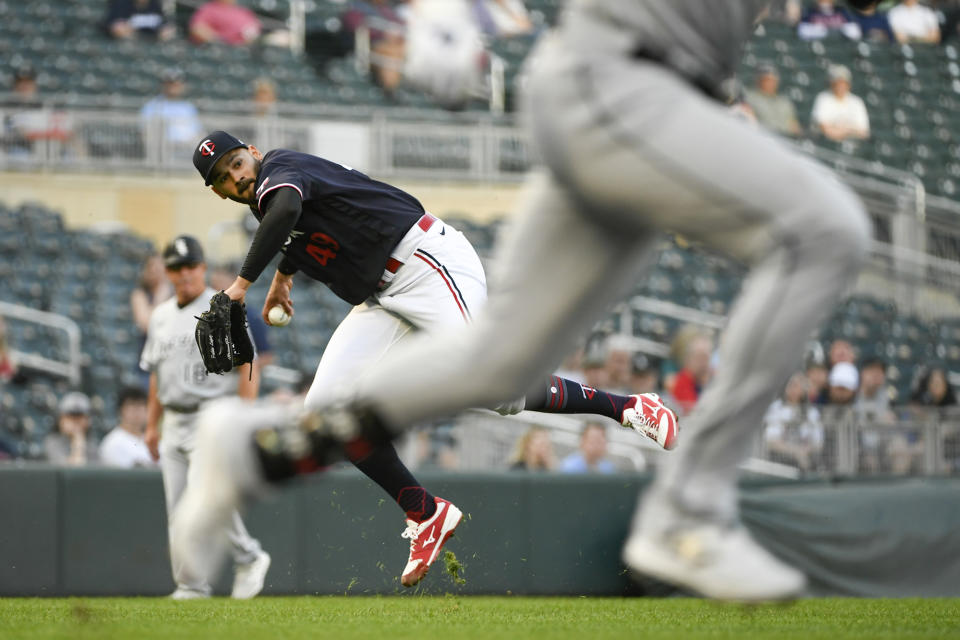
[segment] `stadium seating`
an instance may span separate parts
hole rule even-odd
[[[15,208],[0,204],[0,272],[5,286],[0,287],[0,300],[66,316],[78,324],[81,331],[82,369],[81,389],[93,400],[92,432],[99,438],[115,423],[116,398],[123,385],[142,384],[137,369],[143,341],[133,323],[128,299],[139,278],[141,263],[155,249],[150,241],[125,233],[99,233],[65,229],[60,215],[36,203],[25,203]],[[298,312],[313,321],[294,324],[283,330],[270,331],[276,357],[275,364],[301,371],[309,379],[335,326],[350,308],[319,283],[306,279],[298,285]],[[67,382],[33,371],[27,373],[27,384],[12,384],[0,389],[0,430],[20,443],[20,455],[28,457],[40,456],[43,438],[55,427],[56,399],[69,388]],[[6,321],[13,349],[67,362],[69,355],[64,333],[10,318]],[[252,299],[263,299],[270,281],[261,278],[251,293]]]
[[[742,62],[741,75],[745,83],[751,83],[756,64],[767,61],[777,65],[781,73],[781,91],[794,101],[802,125],[809,130],[809,119],[814,97],[827,87],[826,69],[832,64],[845,64],[853,73],[853,91],[866,102],[871,121],[871,139],[863,142],[836,144],[818,138],[817,143],[883,165],[913,173],[922,179],[929,192],[954,198],[960,186],[960,140],[957,133],[960,129],[960,67],[957,45],[948,43],[943,46],[873,44],[852,42],[838,36],[811,42],[800,41],[789,26],[767,22],[747,45]]]
[[[14,207],[0,203],[0,272],[5,286],[0,289],[0,299],[67,316],[77,322],[81,329],[83,361],[81,388],[94,399],[93,432],[99,436],[114,423],[116,398],[123,385],[139,383],[136,371],[141,344],[130,313],[129,296],[138,279],[141,262],[154,249],[149,241],[124,233],[103,234],[65,229],[59,215],[38,204],[27,203]],[[934,324],[900,312],[891,302],[857,295],[842,302],[822,327],[818,337],[825,344],[838,337],[851,341],[863,355],[881,355],[891,364],[890,377],[902,401],[907,399],[917,365],[945,365],[954,370],[960,369],[960,319],[939,320]],[[633,293],[720,315],[726,314],[745,274],[742,266],[676,240],[663,242],[655,269],[636,286]],[[309,319],[269,333],[277,364],[300,372],[309,380],[333,331],[350,307],[319,283],[300,277],[297,286],[297,317]],[[56,399],[68,388],[65,381],[30,373],[27,385],[9,385],[0,391],[0,430],[20,443],[22,456],[39,456],[43,437],[54,427]],[[16,349],[63,361],[69,356],[62,333],[8,319],[11,342]],[[622,326],[620,313],[600,325],[667,344],[681,324],[677,319],[633,310],[629,326]],[[466,234],[487,261],[499,229],[497,224],[483,225],[451,214],[443,217]],[[250,300],[262,299],[270,282],[263,277],[251,288]]]
[[[327,59],[319,66],[277,47],[195,46],[182,39],[165,43],[111,41],[102,31],[103,3],[74,0],[0,1],[0,53],[8,63],[0,68],[0,86],[10,86],[12,69],[27,62],[39,70],[40,91],[69,105],[84,96],[146,100],[158,92],[158,76],[165,67],[180,66],[186,71],[192,98],[243,102],[249,95],[252,78],[265,74],[276,79],[281,102],[387,107],[383,93],[358,71],[351,55]],[[825,88],[828,65],[843,63],[853,70],[853,91],[866,100],[872,123],[872,138],[858,143],[817,142],[883,167],[909,171],[922,178],[929,192],[953,198],[960,194],[960,50],[958,46],[878,45],[833,38],[802,42],[790,27],[769,22],[758,29],[742,57],[741,76],[748,85],[758,63],[772,61],[780,68],[782,91],[793,99],[805,129],[816,94]],[[126,303],[150,244],[136,236],[65,230],[61,218],[39,204],[0,205],[0,299],[68,316],[81,326],[84,358],[83,388],[94,397],[96,430],[112,422],[116,393],[122,383],[133,381],[140,345]],[[931,324],[900,314],[891,304],[865,296],[848,299],[820,329],[822,342],[842,337],[855,343],[862,352],[887,357],[901,399],[906,398],[917,363],[944,364],[960,370],[960,318]],[[743,278],[743,267],[673,241],[665,245],[654,272],[633,292],[718,315],[726,314]],[[311,374],[331,333],[348,308],[324,287],[305,279],[298,287],[298,314],[317,319],[272,332],[277,364]],[[38,376],[26,387],[9,387],[0,392],[0,428],[22,439],[25,455],[34,455],[41,437],[51,428],[49,398],[63,392],[63,382]],[[466,149],[454,138],[427,150],[423,137],[397,138],[392,150],[401,166],[426,169],[470,166]],[[95,157],[142,158],[145,144],[137,125],[104,127],[85,125],[84,136]],[[334,52],[345,2],[309,0],[307,26],[313,40],[329,38]],[[666,343],[680,324],[675,319],[632,311],[629,328],[621,326],[622,315],[610,319],[609,326]],[[53,358],[64,358],[66,347],[56,335],[10,323],[16,347]],[[492,43],[491,50],[505,61],[510,88],[536,39],[533,35]],[[465,233],[485,258],[493,246],[498,228],[450,215],[446,217]],[[525,0],[536,24],[554,25],[562,0]],[[430,110],[429,119],[442,122],[448,117],[419,92],[399,90],[396,103]],[[526,147],[504,139],[501,170],[527,166]],[[239,0],[267,16],[284,19],[287,0]],[[958,238],[931,235],[931,248]],[[937,255],[960,255],[955,244],[936,251]],[[251,295],[262,298],[268,282],[258,282]],[[426,157],[443,166],[422,165]]]
[[[81,96],[140,98],[144,100],[158,93],[160,70],[177,65],[186,71],[191,98],[217,100],[241,110],[256,76],[265,75],[277,80],[279,101],[290,103],[412,107],[440,112],[424,94],[403,88],[388,100],[369,78],[358,71],[343,35],[339,17],[349,3],[330,0],[307,1],[308,52],[319,51],[319,60],[298,59],[287,50],[274,47],[195,46],[183,39],[165,43],[112,41],[102,30],[103,11],[99,4],[72,0],[42,0],[26,3],[0,0],[0,50],[10,63],[0,70],[0,83],[9,86],[13,67],[29,63],[39,70],[38,84],[44,94],[57,94],[67,105]],[[939,46],[872,44],[835,37],[811,42],[800,41],[790,26],[767,22],[757,32],[744,51],[741,70],[744,83],[752,83],[752,71],[760,62],[771,61],[781,69],[782,91],[795,102],[801,122],[807,130],[813,100],[826,86],[826,69],[833,63],[847,64],[854,73],[853,90],[867,102],[873,129],[871,140],[837,145],[821,139],[817,142],[882,166],[913,172],[922,179],[929,192],[953,198],[960,192],[960,56],[956,43]],[[138,130],[92,128],[84,132],[93,153],[137,158],[144,149]],[[508,109],[513,107],[513,91],[523,63],[537,36],[510,38],[491,43],[491,51],[506,62]],[[561,0],[527,0],[535,24],[555,24]],[[284,19],[289,9],[286,0],[241,0],[268,18]],[[183,6],[177,16],[182,29],[189,17],[189,7]],[[486,105],[478,101],[470,107],[481,111]]]

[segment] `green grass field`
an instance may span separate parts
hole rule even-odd
[[[536,638],[584,638],[588,640],[623,638],[729,638],[822,639],[827,640],[905,638],[960,638],[960,600],[940,599],[869,600],[853,599],[815,599],[782,606],[746,607],[711,603],[693,599],[542,598],[521,597],[389,597],[340,596],[334,597],[265,597],[244,603],[220,598],[207,601],[175,602],[160,598],[62,599],[0,599],[0,639],[92,638],[269,640],[291,638],[422,638],[434,640]]]

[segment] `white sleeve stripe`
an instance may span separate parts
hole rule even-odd
[[[283,183],[272,186],[265,191],[259,196],[257,205],[259,210],[263,197],[273,190],[283,187],[291,187],[295,189],[299,194],[302,201],[303,197],[303,193],[299,187],[291,183]]]

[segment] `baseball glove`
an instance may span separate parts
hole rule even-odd
[[[245,363],[253,362],[254,348],[248,333],[245,304],[232,300],[222,291],[213,296],[210,301],[210,309],[197,317],[198,322],[194,333],[207,373],[224,374]]]

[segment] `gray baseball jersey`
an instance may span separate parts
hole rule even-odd
[[[709,92],[718,93],[721,82],[734,75],[739,63],[742,45],[749,37],[756,21],[772,0],[573,0],[562,22],[561,30],[584,34],[580,41],[599,48],[619,48],[637,55],[651,57],[666,64]]]
[[[195,300],[180,309],[174,296],[158,306],[151,315],[145,347],[142,353],[140,365],[142,369],[157,374],[157,388],[158,398],[162,406],[194,407],[208,400],[236,393],[239,375],[236,371],[223,375],[208,375],[195,340],[196,317],[209,308],[209,299],[217,292],[208,286]]]

